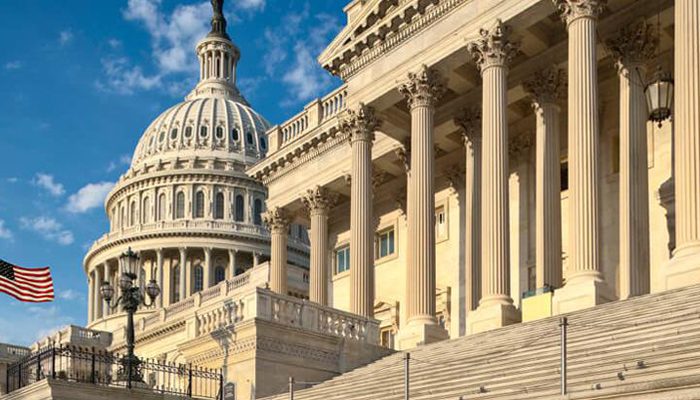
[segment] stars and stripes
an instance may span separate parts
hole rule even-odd
[[[54,290],[49,267],[33,269],[20,267],[1,260],[0,261],[0,292],[5,293],[23,302],[49,302],[54,300]]]

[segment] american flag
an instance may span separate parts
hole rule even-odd
[[[31,269],[21,267],[13,265],[0,259],[0,292],[5,293],[23,302],[33,302],[37,303],[44,302],[50,302],[54,300],[54,291],[52,278],[48,267],[43,268]]]

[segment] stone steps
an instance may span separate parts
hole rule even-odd
[[[630,390],[648,383],[675,378],[693,379],[700,374],[700,285],[692,287],[610,303],[568,315],[568,389],[577,398],[602,398],[606,392]],[[558,316],[419,347],[410,351],[411,400],[464,399],[560,399],[560,329]],[[397,353],[304,390],[296,390],[296,400],[395,400],[403,400],[404,370],[403,353]],[[277,400],[288,399],[288,394],[267,398]],[[644,361],[644,368],[637,368],[637,361]]]

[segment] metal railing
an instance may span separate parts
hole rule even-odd
[[[136,368],[136,373],[128,374],[125,369],[124,356],[115,353],[71,346],[61,346],[42,349],[9,366],[7,370],[6,393],[12,392],[48,378],[65,381],[113,387],[122,387],[154,393],[182,396],[188,398],[211,399],[223,400],[223,376],[220,370],[207,369],[186,364],[167,363],[143,358]]]

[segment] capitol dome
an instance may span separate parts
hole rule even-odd
[[[107,196],[104,206],[110,221],[110,231],[94,242],[84,258],[84,268],[89,280],[89,327],[109,331],[119,328],[122,321],[118,313],[106,306],[99,298],[100,285],[105,281],[117,288],[120,274],[120,255],[129,247],[138,253],[142,264],[137,279],[142,286],[154,279],[162,289],[155,308],[180,308],[191,303],[191,297],[199,293],[216,294],[220,283],[225,286],[247,280],[243,274],[268,277],[263,270],[270,256],[270,234],[262,220],[267,192],[263,185],[246,174],[246,169],[264,156],[268,147],[266,132],[271,125],[250,106],[236,86],[236,68],[241,54],[226,32],[226,21],[220,9],[222,2],[211,3],[215,5],[211,32],[195,46],[200,68],[199,82],[183,101],[160,114],[143,133],[136,147],[130,167]],[[294,225],[289,236],[289,262],[292,273],[300,276],[301,285],[291,288],[290,294],[303,297],[307,289],[303,282],[308,270],[308,237],[306,231]]]

